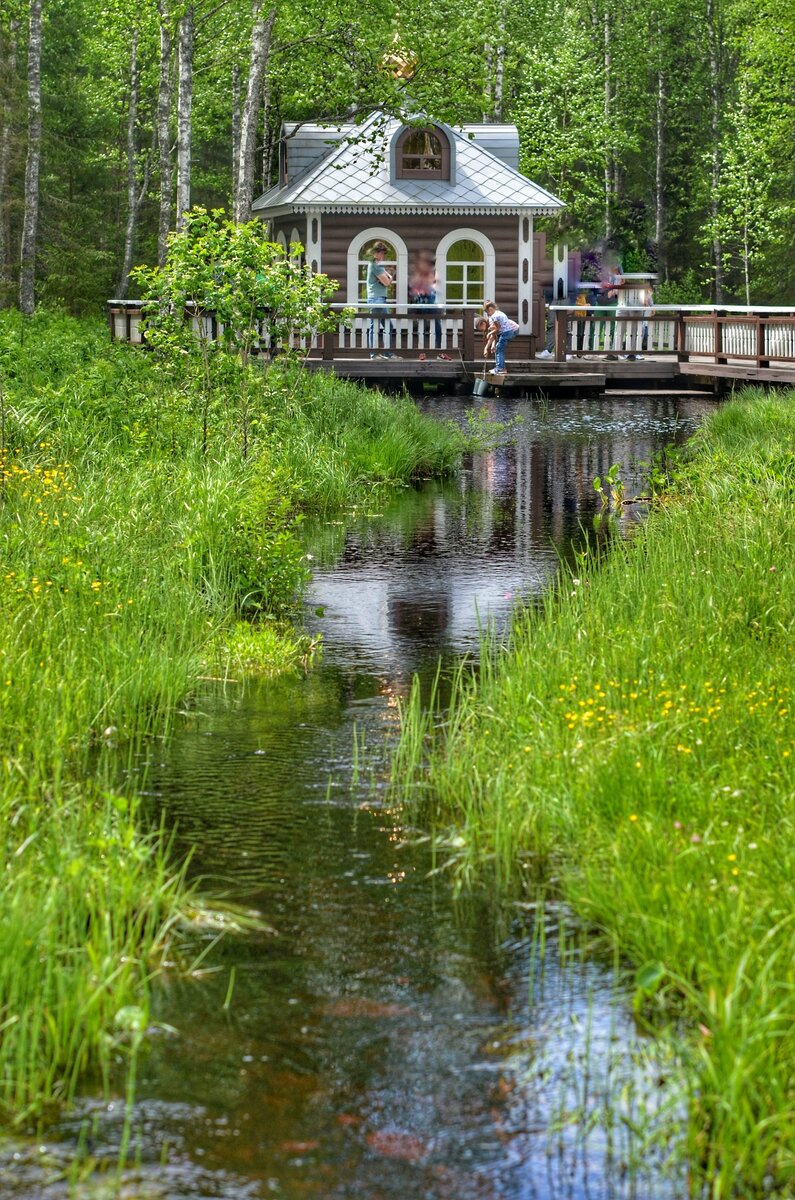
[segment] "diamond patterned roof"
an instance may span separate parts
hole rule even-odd
[[[553,213],[564,206],[563,202],[510,167],[475,141],[449,127],[443,127],[455,149],[455,181],[391,178],[389,146],[393,136],[403,123],[391,118],[382,129],[383,115],[376,114],[360,127],[358,143],[336,146],[302,177],[282,188],[272,188],[253,203],[255,213],[275,216],[286,212],[379,210],[391,213],[441,211],[488,213],[509,213],[519,210],[543,214]]]

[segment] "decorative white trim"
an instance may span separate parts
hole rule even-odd
[[[471,240],[480,246],[484,254],[484,300],[493,297],[495,292],[496,266],[496,258],[493,244],[481,231],[467,227],[461,227],[450,232],[441,239],[436,250],[438,282],[437,299],[440,304],[446,304],[446,282],[447,254],[451,246],[460,240]]]
[[[305,253],[306,265],[314,272],[318,273],[322,271],[322,215],[318,212],[311,214],[307,221],[307,231]]]
[[[568,245],[564,243],[555,243],[552,250],[553,272],[553,303],[566,303],[568,296],[568,277],[569,273],[568,262]]]
[[[358,265],[361,258],[361,250],[367,242],[381,240],[388,242],[395,247],[397,257],[395,299],[398,309],[407,304],[408,252],[405,242],[398,234],[386,227],[369,227],[355,236],[349,244],[347,255],[347,304],[357,307],[361,304],[358,292]]]
[[[520,217],[518,223],[518,279],[517,320],[522,334],[530,334],[533,329],[533,276],[534,272],[533,251],[533,217],[527,214]],[[524,266],[527,262],[527,281],[524,280]],[[526,221],[528,230],[525,238],[524,227]]]
[[[465,218],[489,216],[554,216],[560,212],[560,208],[551,206],[458,206],[421,204],[407,205],[382,204],[374,202],[370,204],[325,204],[286,204],[268,211],[268,217],[311,214],[367,214],[373,216],[451,215]],[[267,210],[254,209],[255,216]]]

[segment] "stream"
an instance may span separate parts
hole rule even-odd
[[[177,849],[192,849],[191,871],[209,891],[256,910],[269,929],[207,938],[195,973],[156,987],[153,1019],[162,1027],[140,1059],[129,1166],[119,1195],[138,1200],[286,1198],[290,1200],[531,1200],[663,1200],[681,1195],[682,1181],[663,1172],[667,1146],[645,1144],[671,1094],[655,1043],[640,1034],[610,964],[575,954],[579,931],[562,909],[536,910],[481,891],[456,898],[427,840],[388,804],[387,751],[398,730],[398,705],[416,673],[430,683],[440,658],[447,668],[476,651],[483,624],[504,625],[516,601],[533,599],[589,536],[599,503],[591,481],[619,462],[628,497],[642,489],[643,465],[660,448],[688,437],[713,404],[707,397],[652,395],[598,399],[484,402],[490,416],[513,425],[498,448],[469,455],[456,478],[400,491],[377,506],[306,530],[315,572],[306,600],[306,626],[323,637],[323,656],[304,678],[205,684],[182,715],[177,733],[135,768],[149,802],[176,829]],[[114,1161],[124,1121],[123,1095],[109,1099],[96,1090],[33,1147],[17,1147],[0,1159],[0,1193],[5,1197],[65,1197],[63,1174],[79,1143],[96,1158]],[[462,422],[480,400],[427,395],[417,402],[436,416]],[[111,1195],[100,1176],[71,1192],[83,1198]],[[618,523],[629,535],[643,514],[631,505]]]

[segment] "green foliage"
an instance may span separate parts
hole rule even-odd
[[[197,416],[204,406],[202,369],[177,371],[152,353],[110,343],[104,325],[40,311],[28,321],[16,313],[0,313],[0,376],[5,443],[0,452],[0,811],[5,869],[0,890],[0,1116],[19,1120],[71,1098],[87,1070],[106,1074],[128,1055],[132,1082],[139,1025],[148,1015],[151,978],[179,957],[179,927],[192,903],[180,865],[170,862],[166,837],[147,833],[134,801],[118,793],[118,745],[139,751],[145,738],[167,735],[176,710],[202,670],[290,670],[312,652],[299,633],[285,634],[284,614],[290,614],[308,572],[299,523],[303,511],[362,500],[378,487],[444,468],[454,461],[461,439],[419,415],[413,405],[323,377],[314,379],[286,362],[266,373],[226,353],[235,367],[233,403],[223,403],[225,372],[218,372],[206,439]],[[249,407],[250,454],[239,453],[240,395]]]
[[[596,476],[593,481],[593,487],[599,496],[602,508],[619,508],[623,500],[625,486],[620,476],[621,464],[612,464],[604,478]]]
[[[184,215],[184,227],[169,236],[167,261],[164,267],[137,267],[132,273],[147,304],[145,310],[147,343],[168,357],[197,353],[207,360],[231,351],[244,367],[263,338],[267,346],[288,346],[314,333],[337,327],[341,319],[328,306],[337,283],[297,262],[296,257],[266,238],[264,223],[257,220],[240,225],[225,219],[223,211],[195,208]],[[212,338],[208,317],[215,317],[221,330],[218,338]]]
[[[654,301],[659,304],[699,304],[707,302],[704,285],[699,281],[696,271],[689,268],[678,280],[671,279],[656,283],[654,289]]]

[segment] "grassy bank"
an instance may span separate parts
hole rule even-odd
[[[793,730],[795,619],[795,404],[792,396],[749,393],[718,410],[696,437],[673,489],[633,540],[615,545],[602,564],[587,563],[548,597],[542,612],[519,615],[508,644],[486,661],[478,681],[461,681],[442,732],[433,733],[416,704],[408,709],[396,773],[422,785],[426,815],[449,838],[462,874],[488,869],[504,881],[546,869],[573,908],[637,969],[638,1003],[647,1018],[679,1043],[690,1083],[687,1153],[694,1178],[710,1196],[790,1194],[795,1181],[795,838],[795,737]],[[430,764],[423,764],[425,739],[431,740]]]
[[[70,1096],[82,1071],[107,1067],[147,1020],[148,981],[164,962],[175,958],[174,935],[188,895],[179,868],[169,864],[164,837],[143,832],[134,801],[115,793],[110,781],[120,745],[133,749],[144,737],[167,734],[174,707],[202,671],[223,671],[228,661],[276,669],[301,659],[301,638],[280,633],[308,571],[299,529],[303,513],[366,502],[373,489],[450,467],[459,449],[455,434],[421,418],[410,402],[304,374],[288,365],[266,375],[254,367],[230,394],[221,383],[210,393],[189,367],[173,371],[143,351],[109,345],[105,327],[44,313],[30,320],[4,312],[0,315],[1,459],[0,468],[0,747],[2,758],[3,913],[0,924],[0,1112],[15,1119]]]

